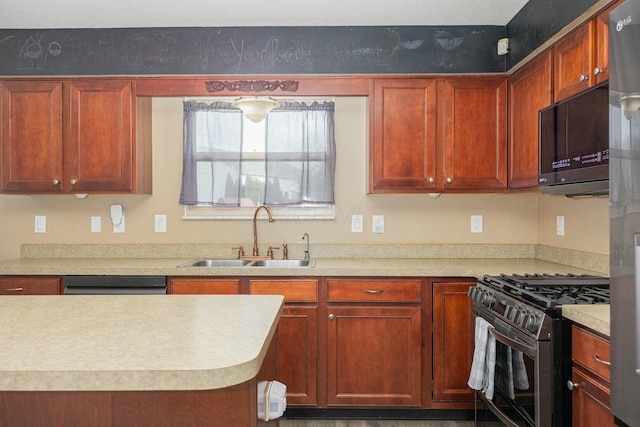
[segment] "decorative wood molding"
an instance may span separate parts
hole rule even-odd
[[[252,80],[254,81],[243,80],[235,81],[213,81],[206,81],[205,84],[208,92],[219,92],[224,90],[233,91],[252,92],[273,91],[279,88],[283,91],[296,92],[298,89],[299,81],[292,80],[280,81]]]

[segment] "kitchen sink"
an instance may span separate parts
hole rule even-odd
[[[199,259],[197,260],[189,261],[179,265],[178,267],[192,267],[215,268],[255,267],[276,268],[311,268],[315,266],[315,260],[305,259],[262,259],[258,260],[242,259]]]
[[[251,263],[249,266],[254,267],[281,268],[299,268],[304,267],[311,268],[315,266],[315,260],[309,259],[268,259],[264,260],[257,260]]]
[[[246,266],[252,262],[250,260],[242,259],[199,259],[194,261],[190,261],[179,265],[178,267],[203,267],[216,268],[214,267],[223,268],[242,267]]]

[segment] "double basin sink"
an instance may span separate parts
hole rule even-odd
[[[261,259],[257,260],[241,259],[199,259],[181,264],[177,267],[193,267],[216,268],[227,268],[250,267],[283,268],[311,268],[315,266],[315,259]]]

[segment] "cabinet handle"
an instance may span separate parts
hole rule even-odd
[[[449,177],[446,179],[447,183],[451,183],[453,180],[453,178]]]
[[[598,363],[603,364],[609,366],[611,366],[611,362],[609,361],[604,360],[599,358],[596,354],[593,354],[593,359]]]
[[[365,292],[371,294],[380,294],[384,292],[384,290],[378,290],[366,289]]]
[[[596,75],[600,74],[602,71],[603,70],[598,67],[595,67],[594,70],[593,74]]]
[[[335,315],[333,314],[329,314],[328,318],[330,319],[328,320],[333,320],[335,319]]]
[[[568,381],[567,382],[567,388],[572,391],[577,388],[578,388],[579,384],[578,383],[574,383],[570,380]]]
[[[59,185],[60,181],[58,179],[54,179],[52,182],[54,186],[55,184],[55,186]]]
[[[21,292],[25,289],[21,287],[17,288],[9,288],[3,290],[6,292]]]
[[[77,181],[75,179],[71,179],[70,181],[70,185],[75,185]]]
[[[583,74],[581,74],[579,80],[580,82],[584,82],[584,81],[588,80],[588,76]]]

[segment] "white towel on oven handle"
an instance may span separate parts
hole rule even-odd
[[[492,400],[494,393],[495,360],[496,346],[495,337],[489,333],[489,328],[494,328],[491,324],[481,317],[476,317],[475,328],[475,346],[473,360],[470,375],[468,382],[469,387],[475,390],[479,390],[484,394],[487,399]]]

